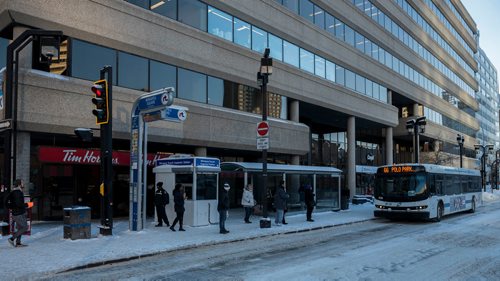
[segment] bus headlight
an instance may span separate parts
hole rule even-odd
[[[387,207],[382,205],[376,205],[374,206],[378,209],[387,209]]]
[[[417,206],[417,210],[421,210],[426,209],[429,207],[427,205],[423,205],[421,206]]]

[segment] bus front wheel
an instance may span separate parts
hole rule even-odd
[[[443,218],[444,208],[442,202],[439,202],[437,206],[437,213],[435,218],[434,221],[437,222],[441,221],[442,216]]]

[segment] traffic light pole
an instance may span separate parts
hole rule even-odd
[[[112,167],[112,93],[113,83],[112,76],[112,66],[106,66],[100,70],[100,79],[107,79],[107,93],[108,113],[109,122],[100,125],[100,130],[101,134],[100,141],[101,146],[100,167],[101,172],[100,174],[101,182],[104,186],[104,192],[101,198],[101,220],[100,235],[112,235],[113,221],[113,193],[112,182],[113,182]]]

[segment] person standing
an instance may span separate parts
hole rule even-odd
[[[14,247],[27,246],[21,243],[22,234],[24,234],[28,229],[26,213],[26,208],[31,207],[30,204],[24,202],[24,194],[22,190],[24,184],[21,179],[17,179],[14,181],[14,185],[13,189],[7,197],[6,201],[8,209],[11,209],[12,213],[13,220],[16,225],[16,232],[13,233],[11,238],[8,239],[8,242]]]
[[[305,188],[304,190],[305,194],[304,193],[306,208],[307,206],[307,213],[306,218],[307,216],[307,221],[311,222],[315,222],[314,221],[312,218],[312,214],[315,204],[315,195],[313,192],[312,186],[308,184]]]
[[[252,213],[253,207],[255,206],[255,202],[253,194],[253,188],[252,184],[249,184],[244,188],[242,197],[241,202],[245,210],[245,217],[244,219],[245,223],[251,223],[251,221],[249,220]]]
[[[185,231],[185,229],[183,229],[183,217],[185,209],[184,207],[184,203],[185,197],[186,197],[184,188],[182,184],[178,183],[177,183],[174,188],[173,192],[174,202],[174,210],[176,213],[176,217],[172,224],[170,228],[173,231],[175,231],[175,226],[179,221],[179,231]]]
[[[163,187],[163,182],[158,182],[157,184],[157,188],[155,194],[155,198],[154,196],[156,210],[158,219],[158,223],[155,227],[160,227],[164,224],[162,223],[165,222],[167,226],[170,226],[167,215],[166,214],[165,207],[169,202],[169,198],[168,194]]]
[[[278,227],[279,226],[283,225],[281,223],[283,219],[284,214],[284,210],[286,205],[287,200],[289,197],[285,190],[284,181],[282,180],[279,187],[276,192],[274,198],[274,203],[276,210],[276,214],[275,223]]]
[[[225,228],[225,222],[227,218],[227,213],[229,209],[229,197],[228,192],[230,189],[230,185],[227,183],[225,183],[219,197],[218,205],[217,209],[219,213],[219,221],[220,233],[222,234],[226,234],[230,232]]]

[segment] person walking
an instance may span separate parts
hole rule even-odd
[[[160,227],[164,224],[162,223],[165,222],[167,226],[170,226],[167,215],[166,214],[165,208],[168,203],[169,205],[169,196],[168,194],[163,187],[163,182],[157,182],[157,187],[154,198],[158,221],[158,225],[157,223],[156,227]]]
[[[14,247],[18,247],[25,246],[27,245],[21,243],[21,237],[28,229],[26,213],[26,209],[32,206],[32,203],[24,203],[24,194],[22,190],[24,188],[24,184],[21,179],[17,179],[14,181],[14,185],[13,189],[7,197],[6,202],[7,208],[11,210],[13,219],[16,225],[16,232],[13,233],[11,238],[8,239],[8,242]]]
[[[284,181],[282,180],[279,187],[276,192],[274,198],[274,203],[276,210],[276,214],[275,223],[277,226],[281,226],[284,214],[284,210],[286,205],[287,200],[289,197],[285,190]]]
[[[308,184],[305,188],[304,190],[305,194],[304,193],[305,198],[305,202],[307,209],[307,213],[306,215],[307,221],[311,222],[315,222],[314,221],[312,218],[312,214],[315,204],[315,195],[313,192],[312,186]]]
[[[255,207],[255,202],[253,194],[253,188],[252,184],[249,184],[244,188],[242,197],[241,202],[245,210],[245,217],[244,219],[245,223],[251,223],[251,221],[249,220],[253,210],[254,205]]]
[[[219,213],[219,221],[220,233],[222,234],[226,234],[230,232],[225,228],[225,222],[227,218],[227,214],[229,209],[229,197],[228,192],[230,189],[230,185],[227,183],[225,183],[219,197],[218,205],[217,209]]]
[[[174,204],[174,209],[176,213],[176,217],[172,224],[170,228],[173,231],[175,231],[175,226],[179,221],[179,231],[185,231],[185,229],[183,229],[183,217],[185,209],[184,206],[184,201],[186,197],[184,188],[182,184],[178,183],[177,183],[174,188],[173,192]]]

